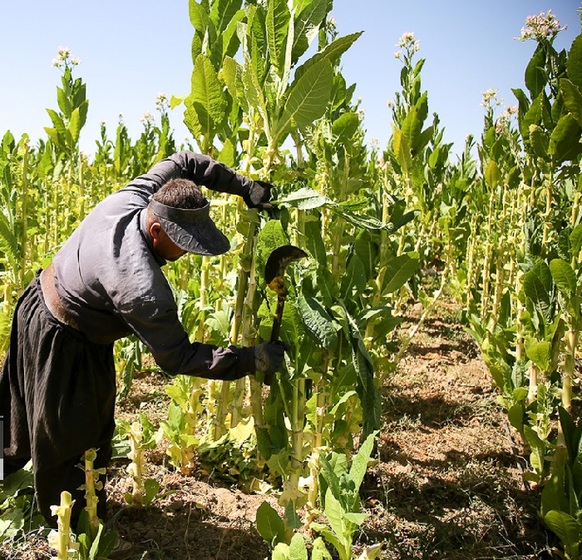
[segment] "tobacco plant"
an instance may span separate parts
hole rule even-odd
[[[508,114],[495,121],[489,104],[480,154],[484,171],[483,189],[489,199],[481,277],[481,290],[474,292],[481,311],[471,319],[473,330],[495,381],[502,392],[501,401],[507,410],[510,422],[519,432],[530,455],[530,469],[525,479],[543,486],[542,513],[548,526],[562,541],[568,558],[578,558],[580,529],[576,522],[579,478],[574,450],[577,433],[569,413],[573,396],[573,376],[580,328],[579,291],[580,216],[579,207],[581,137],[582,131],[582,83],[579,70],[582,64],[582,35],[576,38],[569,51],[556,52],[552,44],[560,28],[552,13],[529,19],[524,38],[534,38],[538,44],[525,73],[526,90],[514,89],[518,104],[516,129]],[[501,219],[504,229],[495,225]]]

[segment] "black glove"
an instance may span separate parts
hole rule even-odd
[[[264,373],[265,384],[270,385],[273,378],[274,373],[279,370],[284,358],[284,352],[288,349],[287,345],[280,341],[275,343],[267,342],[263,343],[254,347],[255,362],[256,370]]]
[[[270,184],[262,181],[253,181],[249,189],[248,194],[242,197],[249,208],[256,208],[260,210],[265,210],[270,212],[274,209],[273,205],[269,203],[271,196],[270,190],[274,187]]]

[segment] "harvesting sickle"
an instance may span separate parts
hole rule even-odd
[[[265,266],[265,279],[267,286],[277,294],[277,305],[274,318],[270,341],[274,342],[278,341],[285,302],[288,291],[284,277],[287,266],[291,263],[309,256],[301,249],[292,245],[284,245],[274,250],[269,256]]]

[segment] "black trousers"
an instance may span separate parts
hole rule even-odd
[[[56,518],[51,515],[50,506],[59,504],[61,491],[68,490],[75,500],[72,517],[74,525],[85,505],[84,490],[78,490],[84,482],[84,473],[78,466],[84,452],[92,447],[98,449],[95,468],[106,467],[111,457],[111,441],[115,425],[114,416],[116,385],[112,344],[100,345],[92,343],[81,333],[55,319],[45,305],[38,274],[20,298],[14,315],[9,348],[0,377],[0,413],[4,418],[4,456],[5,476],[21,468],[32,458],[36,498],[39,510],[51,526],[56,526]],[[103,490],[100,497],[100,517],[105,518],[105,495]]]

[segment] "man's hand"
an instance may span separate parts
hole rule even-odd
[[[249,189],[249,193],[244,198],[245,202],[249,208],[256,208],[260,210],[272,211],[274,207],[269,201],[271,197],[270,192],[274,185],[261,181],[253,181]]]
[[[274,343],[268,342],[263,343],[254,347],[256,370],[264,373],[265,379],[265,384],[270,385],[275,372],[279,370],[284,358],[284,352],[288,349],[287,345],[279,341]]]

